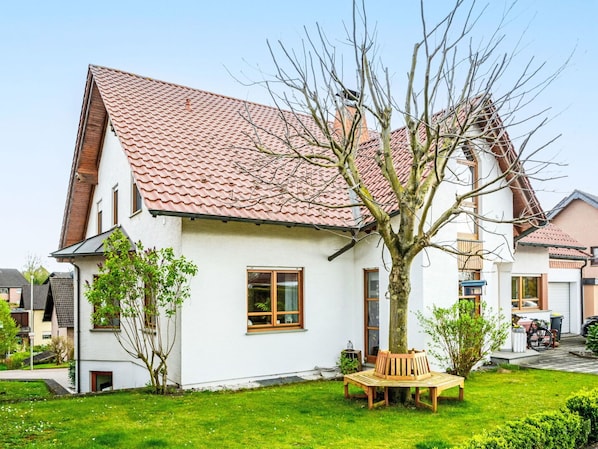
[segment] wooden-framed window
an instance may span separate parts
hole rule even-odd
[[[133,180],[132,187],[132,214],[136,213],[142,209],[142,200],[141,195],[138,188],[136,184]]]
[[[480,281],[481,277],[480,270],[465,270],[459,271],[459,284],[458,297],[460,302],[465,300],[474,302],[474,307],[475,313],[480,314],[481,312],[481,298],[483,293],[483,289],[482,285],[473,287],[468,284],[474,281]]]
[[[101,200],[97,202],[97,208],[96,206],[97,214],[96,212],[97,230],[97,234],[101,234],[102,232],[102,202]]]
[[[91,391],[96,392],[104,391],[113,389],[113,373],[106,371],[90,371],[91,383]]]
[[[154,329],[156,326],[157,317],[157,313],[155,297],[150,291],[146,290],[144,297],[144,324],[146,328]]]
[[[591,247],[591,265],[594,266],[598,265],[598,247],[594,246],[595,247]]]
[[[457,163],[464,168],[457,173],[459,187],[459,194],[462,194],[473,191],[479,187],[478,182],[479,177],[478,164],[477,160],[470,146],[466,145],[462,150],[463,158],[458,158]],[[477,240],[479,233],[479,226],[478,219],[474,217],[479,213],[479,203],[478,196],[474,196],[462,202],[462,208],[465,212],[465,222],[466,226],[464,230],[469,239]]]
[[[94,329],[120,329],[120,314],[118,312],[110,316],[106,316],[102,318],[100,322],[95,321],[94,319],[93,326]],[[94,316],[98,308],[94,304],[93,310]],[[94,274],[93,282],[96,282],[98,276]]]
[[[115,186],[112,190],[112,225],[114,226],[118,225],[118,186]]]
[[[379,329],[379,269],[366,269],[364,272],[364,296],[365,308],[364,312],[365,348],[365,360],[370,363],[375,363],[379,348],[379,338],[380,334]]]
[[[275,329],[297,329],[303,327],[303,269],[248,269],[247,276],[248,331],[255,331]]]
[[[546,299],[548,287],[546,273],[539,275],[512,276],[512,310],[541,310],[546,309],[547,303]]]

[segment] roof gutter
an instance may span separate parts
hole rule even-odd
[[[357,227],[324,225],[304,223],[277,221],[276,220],[252,219],[236,217],[224,216],[208,215],[176,212],[153,210],[149,210],[149,212],[153,217],[162,216],[167,216],[183,218],[188,218],[192,220],[199,219],[213,220],[226,222],[230,221],[234,222],[251,223],[258,225],[271,225],[291,227],[311,228],[317,230],[328,229],[326,230],[343,231],[355,233],[361,229]]]

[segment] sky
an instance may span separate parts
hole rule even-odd
[[[48,254],[58,249],[66,197],[88,66],[95,64],[234,97],[269,104],[269,99],[262,87],[239,80],[259,81],[273,69],[266,42],[282,41],[290,48],[300,48],[306,25],[311,31],[317,22],[335,43],[344,39],[344,26],[351,21],[351,1],[303,0],[299,2],[173,0],[165,1],[105,0],[101,2],[24,0],[0,3],[0,202],[3,214],[0,218],[0,267],[23,269],[29,257],[37,257],[49,271],[70,271],[70,264],[58,264]],[[547,109],[550,120],[542,130],[540,143],[561,135],[547,150],[547,158],[560,164],[549,173],[550,182],[533,182],[537,195],[546,211],[575,189],[598,195],[598,189],[595,185],[597,161],[594,128],[598,119],[596,77],[598,70],[598,3],[591,0],[522,0],[515,8],[507,27],[506,45],[520,44],[520,57],[546,63],[546,73],[556,70],[573,54],[565,69],[554,82],[541,93],[532,105],[538,112]],[[395,74],[404,74],[408,71],[413,45],[420,37],[419,0],[365,0],[370,25],[376,25],[379,55]],[[498,0],[492,1],[480,22],[474,38],[496,28],[497,19],[508,3]],[[424,3],[432,21],[447,9],[448,0],[431,0]],[[394,82],[398,97],[404,92],[402,82]]]

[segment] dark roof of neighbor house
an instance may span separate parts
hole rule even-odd
[[[598,209],[598,196],[593,195],[576,189],[569,195],[561,200],[548,214],[548,218],[551,219],[557,215],[572,202],[576,200],[580,200],[584,202],[593,207]]]
[[[0,287],[21,287],[28,283],[27,279],[22,275],[20,271],[16,269],[6,268],[0,268]]]
[[[33,285],[33,310],[45,310],[46,303],[48,294],[49,285],[48,283],[40,285]],[[31,285],[25,284],[23,287],[20,305],[20,307],[27,310],[31,310]]]
[[[151,214],[221,219],[351,230],[367,224],[367,217],[346,206],[353,203],[345,183],[332,168],[336,178],[331,177],[331,169],[296,167],[283,158],[275,161],[254,151],[252,136],[258,135],[266,145],[275,148],[284,148],[276,136],[285,136],[289,131],[281,117],[284,113],[275,108],[94,65],[89,68],[70,180],[59,249],[53,256],[60,257],[61,250],[84,239],[93,187],[97,183],[99,155],[103,136],[107,126],[116,134],[126,155],[145,206]],[[515,214],[529,208],[540,217],[543,213],[527,178],[517,178],[512,188]],[[518,158],[496,113],[487,112],[483,120],[493,123],[492,130],[502,130],[497,144],[492,148],[503,169]],[[398,129],[392,133],[393,152],[400,155],[397,170],[400,176],[410,161],[405,151],[405,129]],[[373,139],[363,145],[363,158],[357,163],[364,164],[364,173],[376,165],[374,156],[377,140]],[[387,194],[384,179],[371,170],[378,192],[371,192],[386,203]],[[289,192],[280,186],[290,177],[302,180],[296,192]],[[285,117],[291,124],[298,119],[310,123],[311,117],[287,113]],[[310,205],[295,199],[311,195],[315,199]],[[324,190],[319,190],[323,183],[331,179]],[[337,208],[330,208],[320,203],[334,204]],[[253,173],[257,170],[261,172],[260,180]]]
[[[49,279],[48,301],[47,299],[44,315],[44,321],[51,320],[53,310],[55,309],[58,323],[58,327],[65,328],[74,327],[74,293],[72,273],[53,273]]]
[[[549,258],[584,260],[591,256],[583,251],[587,248],[552,222],[545,226],[537,229],[520,238],[516,239],[517,245],[526,246],[544,247],[549,249]]]

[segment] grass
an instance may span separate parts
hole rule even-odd
[[[6,448],[28,447],[43,448],[218,448],[339,448],[355,447],[408,449],[433,447],[432,442],[443,448],[463,442],[473,434],[493,428],[507,420],[561,407],[569,395],[584,388],[593,388],[598,378],[594,375],[537,370],[501,370],[501,372],[479,372],[466,382],[464,402],[442,402],[436,415],[426,409],[398,406],[368,410],[364,400],[344,400],[341,381],[322,381],[234,392],[189,392],[179,395],[160,397],[139,391],[62,398],[42,401],[12,403],[0,405],[0,439]]]
[[[9,402],[19,400],[50,398],[51,395],[46,385],[43,381],[0,381],[0,403]]]

